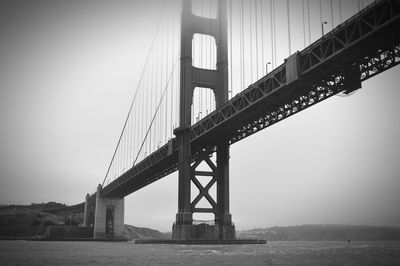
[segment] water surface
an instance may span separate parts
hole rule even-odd
[[[141,245],[130,242],[50,242],[28,241],[0,241],[0,265],[75,265],[79,264],[90,265],[400,265],[400,242],[340,242],[336,241],[330,242],[273,241],[263,245]]]

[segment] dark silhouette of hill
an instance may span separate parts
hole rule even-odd
[[[400,227],[393,227],[354,225],[299,225],[282,227],[278,226],[241,231],[237,232],[237,238],[251,238],[264,239],[268,241],[345,241],[349,240],[354,241],[377,241],[400,240]],[[47,226],[62,226],[69,225],[70,219],[66,216],[47,212],[45,211],[60,207],[65,207],[65,204],[53,202],[36,204],[26,205],[4,205],[0,206],[0,238],[26,238],[39,237],[43,235]],[[135,239],[165,239],[171,237],[171,233],[162,233],[154,229],[125,225],[125,229],[124,234],[126,239],[130,240]],[[79,224],[72,221],[72,227]]]
[[[37,237],[44,234],[46,227],[52,225],[65,225],[68,218],[58,215],[43,212],[40,210],[31,209],[27,208],[15,208],[13,209],[2,209],[0,212],[0,237],[20,238],[29,237]]]
[[[51,210],[58,207],[64,207],[67,205],[53,202],[48,203],[26,205],[4,205],[0,207],[0,238],[7,239],[22,238],[20,239],[29,238],[38,238],[44,234],[47,226],[64,226],[69,225],[70,219],[68,216],[45,212],[47,210]],[[125,229],[124,234],[126,239],[130,240],[135,239],[154,239],[169,238],[170,234],[161,232],[148,228],[137,227],[129,225],[125,225]],[[76,226],[79,224],[72,220],[71,225]]]

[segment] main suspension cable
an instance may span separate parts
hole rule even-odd
[[[165,86],[154,114],[147,130],[143,140],[133,163],[132,166],[133,167],[136,163],[138,159],[140,152],[141,152],[148,135],[150,131],[154,121],[160,108],[161,104],[167,90],[169,83],[174,72],[174,70],[177,64],[178,61],[179,63],[179,60],[176,60],[174,64],[173,68]]]
[[[157,26],[155,34],[153,37],[150,48],[146,57],[145,63],[142,71],[140,77],[138,85],[137,85],[133,100],[132,101],[126,118],[123,127],[122,131],[120,135],[115,149],[110,163],[102,183],[102,187],[103,186],[105,182],[116,155],[119,146],[128,121],[130,115],[132,110],[132,108],[136,100],[137,96],[146,68],[149,61],[149,58],[151,53],[157,36],[160,28],[162,18],[165,12],[161,12]],[[165,0],[163,2],[163,6],[165,6]]]

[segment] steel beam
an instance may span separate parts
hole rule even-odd
[[[360,75],[359,80],[363,81],[399,64],[400,60],[400,0],[381,0],[373,3],[300,52],[298,57],[299,71],[299,78],[288,85],[286,81],[286,66],[283,64],[255,83],[191,127],[191,147],[199,146],[206,146],[215,151],[217,144],[226,141],[231,144],[241,140],[263,129],[340,92],[358,88],[355,84],[345,83],[352,78],[345,72],[355,68],[360,68]],[[175,138],[171,146],[165,145],[150,155],[105,187],[102,192],[106,195],[123,197],[177,170],[178,154],[179,147]],[[198,156],[197,151],[192,151],[190,157],[190,162],[195,161]],[[68,209],[84,208],[84,202],[67,208]],[[93,194],[89,199],[94,200],[97,196]],[[336,81],[341,79],[343,83]]]

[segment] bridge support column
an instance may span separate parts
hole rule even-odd
[[[217,204],[217,212],[215,224],[216,228],[216,232],[219,239],[236,239],[235,228],[232,222],[232,217],[229,211],[229,144],[221,144],[217,146]]]
[[[83,226],[85,227],[89,226],[88,217],[89,219],[89,200],[90,196],[91,195],[87,194],[85,200],[84,211],[83,222]]]
[[[178,195],[178,212],[176,215],[176,221],[173,226],[173,232],[172,239],[192,239],[195,235],[195,228],[192,223],[193,221],[192,213],[190,207],[191,193],[190,189],[191,184],[190,173],[191,173],[190,158],[191,152],[189,140],[190,140],[190,127],[180,127],[175,130],[174,133],[177,137],[179,147],[178,170],[179,168]]]
[[[94,224],[94,239],[119,239],[123,238],[124,224],[124,198],[107,198],[101,196],[101,192],[102,188],[100,184],[98,185],[96,196]]]
[[[199,239],[235,239],[235,230],[229,210],[229,143],[221,143],[216,147],[205,147],[204,143],[198,146],[192,146],[191,139],[191,107],[193,103],[193,93],[195,87],[209,88],[214,92],[217,109],[228,101],[228,72],[227,19],[227,0],[218,0],[217,19],[196,16],[192,12],[191,1],[182,1],[181,32],[180,107],[180,127],[174,131],[179,145],[179,153],[178,168],[179,172],[178,211],[173,228],[173,238],[182,240]],[[192,40],[195,33],[205,34],[214,37],[217,47],[216,70],[192,67]],[[203,223],[193,225],[193,213],[214,213],[214,224],[210,225]],[[191,182],[199,189],[199,194],[191,201]],[[210,195],[209,190],[216,184],[217,190],[216,200]],[[208,208],[196,206],[204,197],[209,204]],[[204,176],[212,179],[204,187],[199,180]],[[209,171],[196,169],[204,161],[208,165]],[[217,155],[217,160],[216,164],[209,159],[210,155],[216,151]],[[210,25],[205,27],[200,25]],[[196,159],[193,163],[194,155]]]

